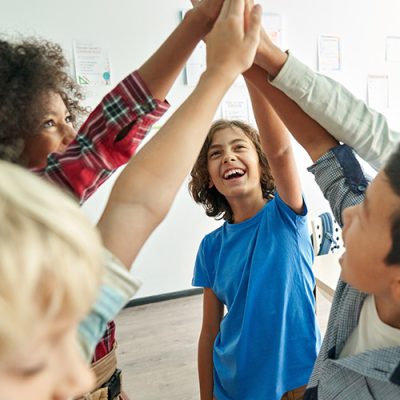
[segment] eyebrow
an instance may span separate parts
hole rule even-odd
[[[43,118],[47,118],[52,116],[57,115],[57,111],[53,110],[51,110],[47,111],[44,115]],[[64,116],[68,115],[69,113],[70,115],[70,110],[69,112],[68,108],[65,108]]]
[[[239,142],[243,142],[246,143],[245,139],[240,138],[236,138],[238,139],[235,139],[228,143],[230,145],[235,144]],[[209,147],[209,151],[215,148],[219,148],[223,146],[220,144],[213,144]]]

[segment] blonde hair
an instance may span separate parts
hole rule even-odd
[[[0,354],[0,364],[4,361],[23,345],[26,344],[33,329],[38,322],[58,318],[77,319],[83,317],[93,303],[97,294],[101,277],[101,259],[102,249],[98,234],[73,201],[59,190],[22,168],[0,161]]]

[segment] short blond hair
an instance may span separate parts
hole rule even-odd
[[[75,319],[83,317],[95,300],[100,283],[102,266],[101,261],[102,248],[98,233],[82,213],[74,201],[48,183],[21,168],[0,160],[0,364],[27,342],[33,329],[38,322],[58,318],[71,318]]]

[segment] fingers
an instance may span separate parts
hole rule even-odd
[[[223,3],[219,16],[217,20],[221,20],[226,18],[229,13],[230,8],[232,0],[224,0]]]
[[[200,0],[190,0],[191,3],[193,7],[196,7],[200,2]]]
[[[243,17],[245,11],[245,7],[247,2],[246,0],[231,0],[231,5],[230,10],[229,10],[231,15],[236,15],[242,17]]]
[[[248,41],[249,45],[258,45],[258,43],[260,39],[261,23],[262,15],[262,10],[261,6],[258,4],[251,9],[248,25],[247,31],[245,34],[245,40]]]

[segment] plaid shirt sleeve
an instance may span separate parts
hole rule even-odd
[[[32,171],[71,193],[76,197],[81,204],[91,196],[112,174],[118,167],[128,162],[151,127],[166,111],[169,107],[168,103],[154,99],[137,71],[135,71],[118,84],[101,102],[89,116],[78,132],[75,139],[64,153],[56,153],[49,155],[45,169],[33,169]],[[115,340],[115,322],[110,321],[102,339],[98,344],[95,351],[93,362],[99,360],[112,350]],[[123,129],[129,127],[129,131],[122,139],[117,141],[117,136]]]
[[[137,71],[135,71],[118,84],[101,102],[89,116],[79,130],[75,139],[64,153],[54,153],[48,156],[47,166],[43,169],[34,169],[33,172],[74,194],[81,204],[91,196],[104,181],[108,179],[117,168],[128,162],[151,127],[165,112],[169,107],[168,103],[154,99]],[[128,133],[120,140],[116,140],[119,133],[129,127]]]

